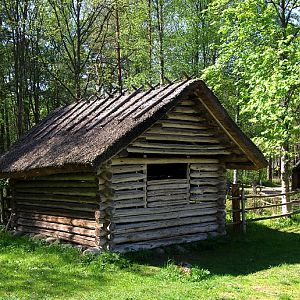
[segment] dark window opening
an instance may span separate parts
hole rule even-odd
[[[147,165],[147,174],[148,180],[157,180],[162,179],[160,180],[167,179],[186,179],[187,177],[187,164],[183,164],[185,163],[179,164],[174,163],[172,164],[151,164]]]

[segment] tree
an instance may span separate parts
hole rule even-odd
[[[299,44],[299,1],[280,0],[264,1],[249,0],[232,2],[227,0],[218,2],[211,8],[220,25],[220,32],[222,36],[220,47],[222,49],[216,65],[206,71],[206,75],[210,80],[211,84],[227,74],[234,79],[226,89],[232,93],[238,90],[240,96],[238,100],[241,108],[241,115],[248,119],[247,128],[256,143],[260,145],[267,155],[280,154],[282,158],[281,169],[282,193],[287,193],[289,189],[290,148],[299,136],[299,100],[300,79],[298,75],[300,71],[299,66],[300,49]],[[283,213],[287,212],[287,206],[283,206]],[[288,202],[288,198],[283,197],[283,203]],[[219,74],[213,78],[212,74]]]

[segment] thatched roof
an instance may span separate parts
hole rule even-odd
[[[147,91],[135,91],[130,94],[92,99],[75,103],[57,109],[50,114],[25,135],[10,151],[0,158],[0,177],[8,177],[31,176],[76,170],[94,170],[102,163],[116,154],[141,134],[176,105],[179,100],[192,95],[198,99],[228,136],[235,142],[252,164],[252,169],[258,169],[266,166],[265,158],[257,147],[242,132],[229,116],[218,100],[203,81],[194,79],[171,84]]]

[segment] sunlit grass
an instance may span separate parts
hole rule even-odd
[[[285,299],[300,299],[300,223],[299,218],[270,221],[249,226],[246,235],[230,234],[226,237],[213,240],[195,243],[185,246],[187,253],[178,253],[176,246],[165,248],[165,255],[159,255],[152,251],[143,251],[132,254],[122,255],[106,253],[98,257],[82,256],[76,249],[64,248],[58,245],[49,246],[23,238],[12,237],[8,234],[0,233],[0,299],[102,299]],[[177,265],[181,262],[191,263],[191,272],[185,272]]]

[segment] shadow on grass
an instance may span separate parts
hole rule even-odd
[[[293,264],[300,263],[300,234],[284,232],[279,231],[257,223],[248,226],[247,230],[247,234],[234,234],[229,232],[227,236],[211,240],[192,243],[184,246],[186,253],[178,253],[176,247],[166,247],[166,254],[162,255],[155,254],[155,251],[144,251],[126,254],[126,257],[133,262],[153,265],[158,266],[164,266],[169,259],[173,260],[177,263],[183,262],[187,262],[200,268],[207,269],[213,274],[220,275],[244,275],[284,264]]]

